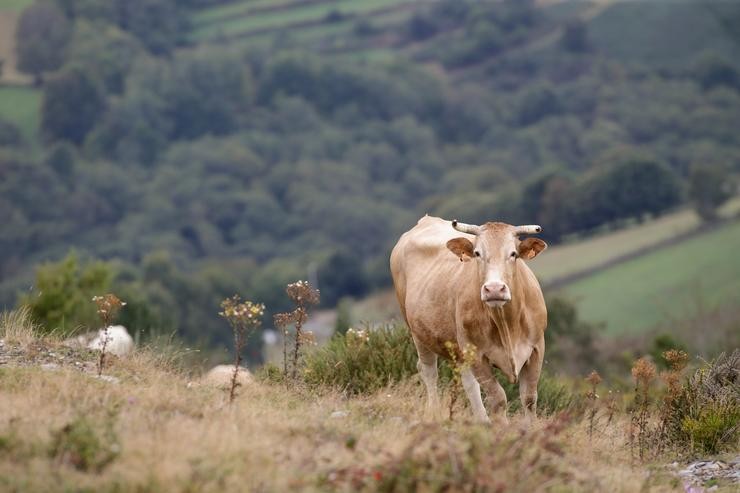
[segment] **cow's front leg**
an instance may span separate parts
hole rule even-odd
[[[533,349],[529,358],[522,368],[519,378],[520,379],[519,390],[522,407],[526,417],[531,418],[536,417],[536,411],[538,395],[537,390],[538,383],[542,367],[544,355],[544,336]]]
[[[494,375],[490,362],[484,357],[481,361],[472,366],[473,372],[486,394],[486,403],[492,415],[506,421],[507,399],[504,389]]]
[[[436,420],[439,416],[440,409],[437,385],[438,374],[437,363],[438,358],[436,354],[421,347],[417,344],[417,351],[418,357],[417,368],[424,383],[427,391],[427,402],[425,414],[426,419]]]
[[[466,368],[461,372],[462,384],[471,405],[475,420],[488,423],[490,420],[487,414],[482,400],[480,386],[470,368]]]

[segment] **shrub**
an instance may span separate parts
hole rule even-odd
[[[566,385],[562,383],[555,377],[544,372],[540,376],[538,387],[537,413],[540,415],[550,415],[565,411],[577,413],[581,412],[584,407],[584,402],[581,396],[573,393]],[[507,396],[509,413],[519,412],[521,409],[521,402],[519,396],[519,386],[515,383],[509,383],[507,379],[503,377],[498,378]]]
[[[117,457],[120,451],[120,447],[118,439],[113,428],[113,417],[111,414],[102,425],[104,429],[102,433],[96,429],[100,425],[83,416],[77,417],[54,434],[49,452],[50,456],[63,463],[71,465],[78,470],[100,472]]]
[[[404,324],[389,324],[376,327],[366,326],[362,329],[349,329],[346,334],[336,334],[327,345],[307,355],[304,376],[305,381],[311,385],[325,385],[337,387],[350,394],[357,394],[375,391],[389,384],[396,383],[415,375],[418,371],[416,365],[418,357],[409,331]],[[543,373],[538,384],[538,413],[546,415],[563,411],[577,411],[583,407],[582,399],[574,394],[555,378]],[[497,377],[506,391],[510,412],[517,412],[522,407],[518,395],[518,385],[509,383],[504,377]],[[448,361],[441,359],[439,373],[442,384],[450,384],[453,380],[453,372]],[[267,380],[275,380],[275,370],[262,372]]]
[[[351,394],[356,394],[375,391],[389,384],[398,382],[416,373],[417,354],[408,330],[403,324],[390,324],[376,327],[367,326],[359,330],[350,328],[346,334],[336,334],[327,345],[307,355],[305,362],[304,379],[311,385],[328,385],[338,387]]]
[[[101,262],[79,263],[75,254],[69,254],[65,259],[55,263],[46,263],[37,268],[34,293],[22,297],[19,304],[29,306],[33,320],[40,324],[40,329],[45,332],[57,331],[62,336],[73,333],[79,326],[94,327],[98,326],[98,319],[95,306],[89,300],[98,293],[108,291],[113,274],[108,264]]]
[[[554,489],[560,491],[558,487],[573,479],[573,473],[562,459],[563,449],[563,435],[568,425],[566,417],[558,417],[541,429],[506,429],[494,434],[487,428],[469,426],[459,430],[451,430],[439,425],[424,426],[410,436],[405,446],[398,452],[385,458],[370,470],[355,466],[337,470],[320,479],[320,489],[390,492],[416,491],[534,491]]]
[[[714,361],[697,370],[687,381],[676,398],[671,401],[665,424],[667,438],[678,447],[686,449],[691,453],[717,453],[736,445],[740,436],[740,349],[736,349],[729,357],[723,353]]]

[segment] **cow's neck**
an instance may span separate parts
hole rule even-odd
[[[501,307],[490,307],[483,302],[483,305],[488,314],[489,318],[498,330],[499,336],[506,359],[507,369],[502,368],[500,369],[514,379],[518,378],[518,365],[515,357],[517,345],[519,344],[522,337],[522,329],[518,321],[520,317],[523,304],[521,288],[515,277],[510,284],[510,289],[512,293],[512,300]]]

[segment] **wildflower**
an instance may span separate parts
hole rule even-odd
[[[688,355],[685,351],[673,349],[665,352],[664,351],[662,355],[673,371],[682,371],[686,367],[688,360]]]
[[[647,385],[656,377],[656,366],[646,358],[642,357],[636,361],[632,368],[631,372],[633,377],[638,384]]]
[[[600,382],[601,383],[602,379],[598,373],[594,370],[586,377],[586,381],[593,386],[597,386]]]

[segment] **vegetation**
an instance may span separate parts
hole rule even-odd
[[[712,362],[707,363],[690,377],[684,386],[677,386],[674,397],[669,402],[669,408],[666,414],[665,423],[667,437],[679,446],[687,448],[690,453],[699,454],[716,454],[725,450],[734,450],[740,440],[740,382],[738,382],[738,372],[740,368],[740,350],[736,349],[730,354],[723,353]]]
[[[235,355],[233,375],[230,382],[229,397],[229,402],[232,403],[236,395],[237,381],[241,366],[242,352],[246,344],[248,338],[261,324],[261,318],[264,314],[265,306],[260,304],[249,301],[242,301],[238,295],[235,295],[230,298],[225,299],[221,304],[223,311],[218,314],[226,318],[231,327],[234,339],[234,351]]]
[[[670,399],[671,409],[686,412],[705,408],[713,400],[726,405],[712,408],[715,416],[697,428],[693,421],[671,414],[692,437],[677,443],[660,431],[645,435],[648,452],[636,460],[630,455],[629,412],[618,400],[598,396],[597,388],[611,385],[590,375],[588,393],[594,413],[556,413],[529,420],[514,412],[507,426],[491,428],[469,422],[465,408],[444,422],[419,422],[424,389],[416,380],[405,378],[369,391],[378,381],[378,374],[354,375],[355,388],[369,389],[349,395],[330,382],[289,388],[266,380],[247,384],[228,407],[221,390],[203,385],[190,385],[186,374],[147,348],[139,348],[127,358],[111,360],[108,370],[116,381],[94,379],[94,353],[77,352],[70,358],[58,357],[65,347],[56,339],[40,336],[24,315],[3,313],[0,334],[4,337],[0,355],[7,363],[0,368],[0,412],[9,418],[0,422],[0,484],[3,489],[37,491],[59,488],[139,490],[196,487],[202,491],[240,491],[244,489],[403,491],[409,488],[462,489],[472,484],[482,489],[497,488],[529,492],[544,485],[568,491],[621,490],[668,491],[682,485],[666,463],[686,461],[687,443],[693,443],[699,452],[707,442],[720,446],[716,450],[736,451],[737,443],[727,431],[737,430],[737,354],[716,360],[687,381],[680,377],[660,391],[653,385],[640,388],[638,395],[645,393],[645,431],[667,415],[653,404],[677,396],[691,395],[694,400]],[[733,491],[734,486],[719,467],[713,478],[681,478],[697,486],[716,485],[718,491]],[[25,347],[10,341],[6,321],[12,321],[14,334],[25,332],[33,341]],[[643,360],[633,373],[641,379],[655,378],[655,369]],[[566,398],[581,399],[579,390],[565,390]],[[712,432],[718,419],[723,423],[720,433]],[[687,361],[677,351],[670,361]]]

